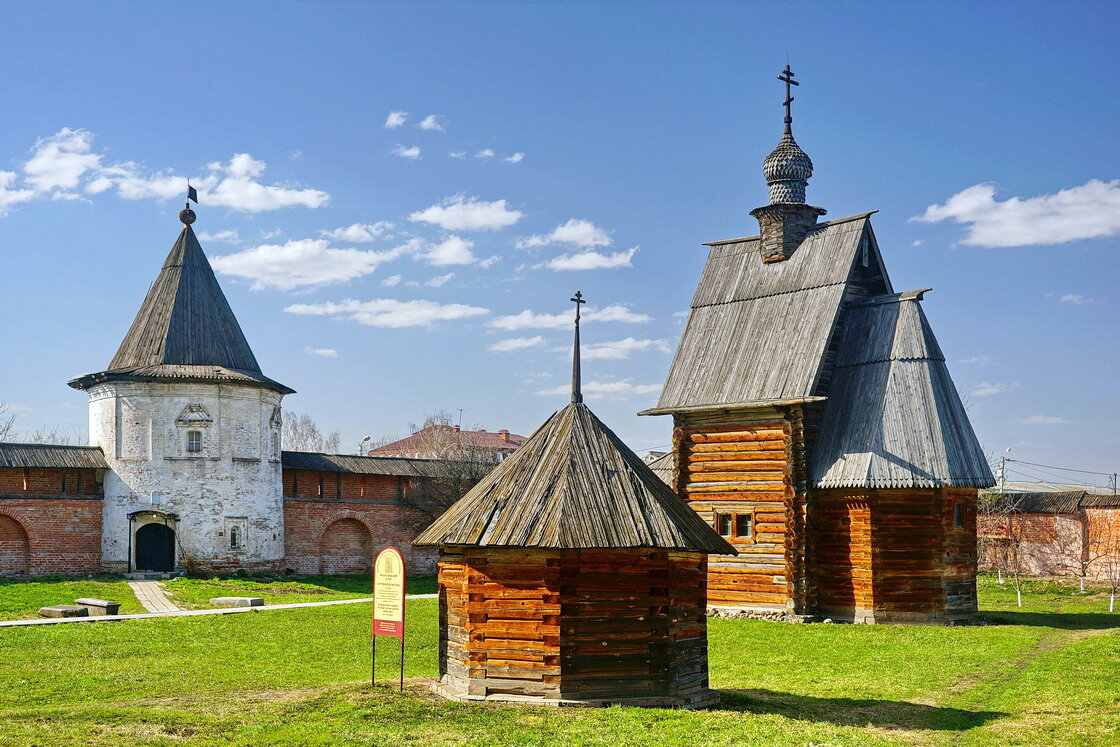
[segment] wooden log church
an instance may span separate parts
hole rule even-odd
[[[707,555],[732,556],[736,550],[709,527],[584,405],[579,391],[578,314],[571,403],[548,419],[523,445],[414,540],[417,545],[439,545],[440,643],[440,679],[433,689],[446,697],[461,700],[509,700],[554,705],[603,705],[616,703],[662,707],[699,708],[718,703],[718,696],[708,688],[705,586]]]
[[[818,223],[825,210],[805,203],[805,191],[814,165],[792,136],[790,85],[797,85],[788,66],[779,78],[786,83],[785,133],[762,167],[770,192],[770,203],[751,212],[759,224],[759,235],[713,242],[658,406],[641,414],[674,416],[671,486],[740,553],[709,558],[708,604],[777,617],[819,615],[862,622],[945,622],[969,618],[976,613],[976,493],[995,483],[920,303],[926,290],[896,292],[891,283],[867,213]]]

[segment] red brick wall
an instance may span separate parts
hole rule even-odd
[[[349,501],[356,500],[395,501],[410,490],[409,479],[385,475],[369,475],[284,469],[283,474],[283,494],[286,499],[295,497],[331,501],[338,500]]]
[[[413,548],[411,542],[423,525],[423,516],[408,507],[394,503],[349,501],[292,499],[284,500],[285,520],[286,566],[299,574],[309,575],[368,571],[372,555],[385,546],[392,545],[400,549],[405,558],[410,575],[435,573],[435,550],[431,548]],[[285,487],[289,487],[289,475],[285,471]]]
[[[102,503],[99,499],[30,498],[6,498],[0,501],[0,575],[18,572],[26,564],[22,572],[31,575],[61,574],[66,575],[97,573],[101,567],[101,541]]]
[[[31,468],[9,468],[0,468],[0,495],[102,495],[102,486],[99,480],[101,470],[83,469]]]

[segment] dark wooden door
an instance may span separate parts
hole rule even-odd
[[[174,564],[174,531],[165,525],[152,523],[143,526],[136,532],[136,569],[143,571],[172,571]]]

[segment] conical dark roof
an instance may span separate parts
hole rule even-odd
[[[734,550],[605,425],[582,403],[572,403],[549,418],[524,444],[415,539],[414,544],[575,549],[588,548],[659,548],[696,551],[714,554],[736,554]]]
[[[264,376],[191,226],[185,224],[106,372],[81,377],[69,383],[81,390],[99,381],[118,378],[227,380],[254,383],[286,393],[294,391]]]

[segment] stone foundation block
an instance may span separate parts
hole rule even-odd
[[[264,599],[260,597],[219,597],[210,599],[210,604],[220,607],[257,607],[264,606]]]
[[[79,605],[54,605],[41,608],[38,613],[41,617],[52,618],[88,617],[89,613],[88,609]]]
[[[83,607],[87,610],[89,616],[94,616],[115,615],[119,614],[120,603],[96,598],[80,598],[75,601],[76,605]]]

